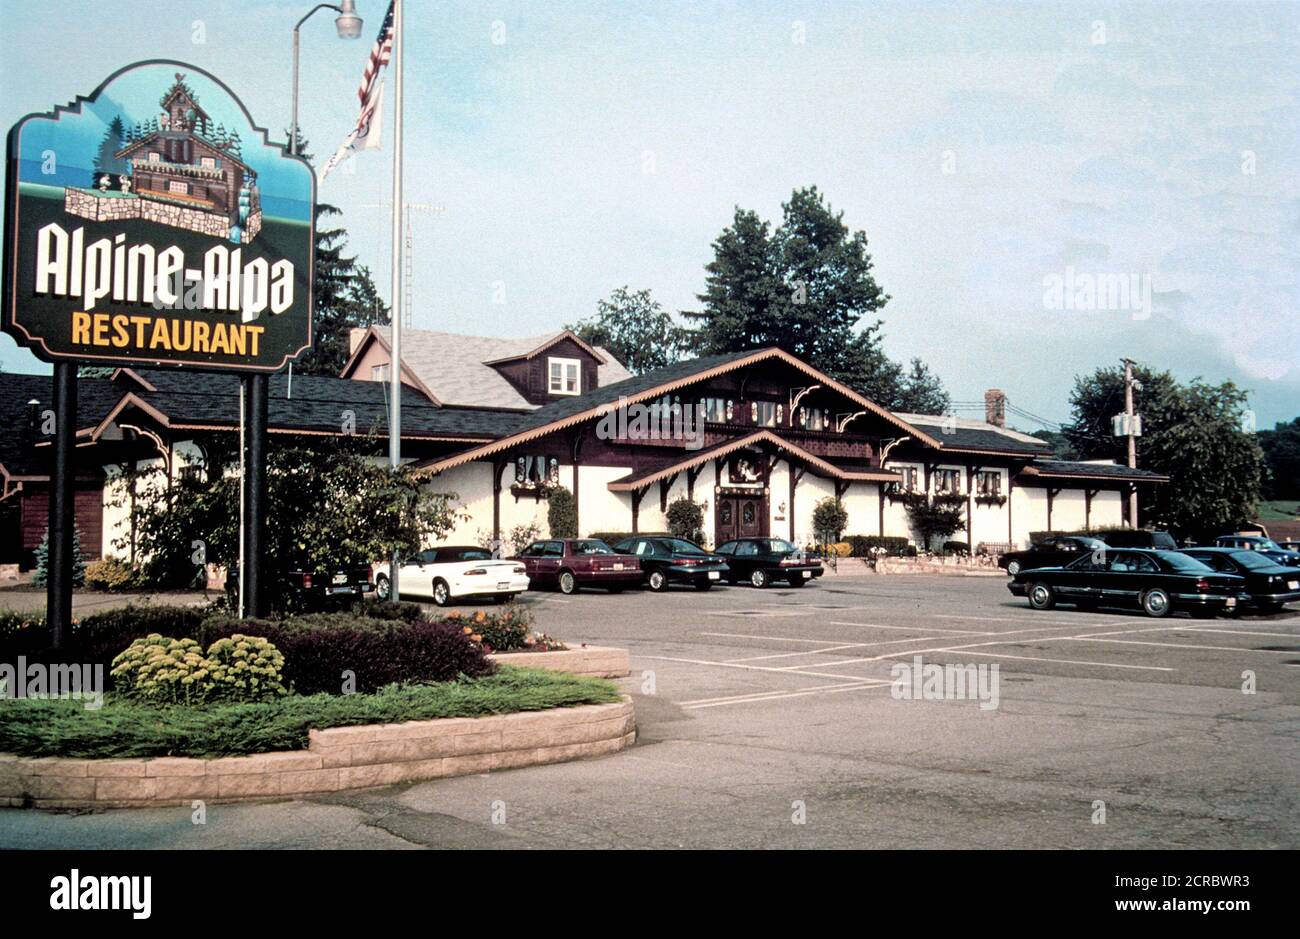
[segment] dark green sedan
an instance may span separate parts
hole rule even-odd
[[[777,538],[747,538],[729,541],[719,546],[715,552],[726,559],[729,569],[726,576],[732,584],[744,581],[762,589],[774,580],[787,581],[791,587],[799,587],[824,573],[820,561],[807,558],[793,543]]]

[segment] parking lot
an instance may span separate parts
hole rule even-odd
[[[74,817],[0,810],[0,846],[741,847],[1218,847],[1300,847],[1300,614],[1213,620],[1155,619],[1121,612],[1033,611],[1006,591],[1004,577],[840,575],[797,590],[738,587],[622,594],[525,594],[539,628],[568,642],[625,646],[632,652],[632,676],[620,682],[637,703],[639,743],[628,751],[594,760],[446,780],[279,806],[213,806],[203,827],[190,825],[188,810],[155,810]],[[925,664],[997,667],[997,700],[899,700],[891,692],[891,668],[920,656]]]

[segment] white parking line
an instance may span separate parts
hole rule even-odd
[[[717,702],[726,702],[780,695],[838,689],[850,687],[857,687],[864,684],[875,685],[891,682],[880,679],[864,679],[858,680],[781,690],[776,689],[732,695],[717,696],[680,702],[681,707],[697,706]]]
[[[752,634],[739,634],[705,631],[699,635],[717,637],[751,639],[768,639],[778,641],[809,643],[838,644],[842,640],[835,640],[815,639],[803,637],[787,637]]]
[[[732,700],[719,700],[708,703],[697,704],[687,706],[683,704],[683,709],[698,709],[709,708],[734,704],[745,704],[816,695],[841,693],[851,691],[884,687],[892,685],[891,681],[879,681],[871,682],[866,681],[847,684],[842,687],[828,687],[824,689],[777,693],[761,696],[740,698]]]
[[[943,636],[930,636],[928,637],[916,637],[909,639],[884,640],[871,642],[845,644],[799,652],[795,652],[748,657],[739,659],[725,660],[730,663],[734,663],[791,657],[818,655],[844,649],[869,647],[906,642],[928,641],[941,640]]]
[[[970,635],[990,635],[995,634],[984,631],[949,629],[941,627],[909,627],[888,625],[873,623],[860,623],[844,621],[828,621],[833,625],[845,625],[863,628],[888,629],[916,632],[926,631]]]
[[[725,668],[742,669],[782,674],[795,674],[838,679],[844,681],[852,681],[865,680],[860,676],[844,675],[791,667],[776,668],[715,661],[663,656],[638,656],[638,659],[656,660]]]
[[[1077,641],[1103,643],[1129,644],[1193,650],[1212,651],[1220,651],[1267,654],[1292,655],[1296,653],[1283,650],[1250,649],[1239,647],[1223,647],[1180,643],[1158,642],[1104,638],[1093,636],[1069,636],[1065,637],[1041,637],[1039,641]]]

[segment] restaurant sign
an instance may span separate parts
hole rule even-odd
[[[91,364],[164,365],[274,372],[312,345],[315,177],[310,165],[267,140],[236,96],[212,74],[179,62],[158,60],[132,65],[115,73],[90,95],[48,114],[27,116],[9,131],[6,193],[3,329],[45,361],[74,360]]]

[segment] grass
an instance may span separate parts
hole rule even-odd
[[[1295,520],[1300,512],[1300,501],[1292,500],[1261,501],[1258,508],[1257,519],[1262,521],[1277,520]]]
[[[457,717],[474,717],[617,701],[620,693],[609,681],[541,670],[501,666],[495,674],[483,678],[423,685],[390,686],[374,694],[290,696],[269,703],[190,707],[159,707],[108,696],[102,709],[89,710],[78,700],[0,699],[0,752],[31,756],[55,756],[76,758],[213,757],[305,749],[310,729]]]

